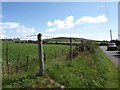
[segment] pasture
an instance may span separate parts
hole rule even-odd
[[[4,41],[2,45],[2,60],[3,82],[3,88],[24,88],[28,87],[39,88],[43,88],[47,87],[50,88],[59,87],[59,89],[61,85],[68,88],[68,87],[77,88],[90,88],[94,87],[105,88],[111,87],[112,88],[117,88],[118,86],[118,71],[115,67],[104,54],[99,48],[96,48],[94,53],[89,52],[83,53],[85,52],[79,52],[78,56],[77,56],[71,61],[67,59],[67,57],[69,50],[69,46],[67,45],[57,45],[47,44],[43,45],[43,51],[46,57],[45,62],[45,74],[42,78],[37,75],[39,70],[38,65],[39,67],[38,58],[38,45],[36,44],[21,43],[7,42]],[[10,70],[8,75],[6,63],[6,49],[8,43],[8,54],[9,66]],[[27,65],[29,67],[26,69]],[[92,45],[90,46],[94,48]],[[26,57],[29,56],[29,58]]]
[[[38,54],[38,45],[36,44],[28,44],[22,43],[24,44],[19,43],[9,42],[3,42],[2,45],[2,60],[3,58],[2,62],[3,76],[3,81],[4,79],[3,83],[4,85],[4,82],[7,83],[5,82],[10,83],[7,81],[11,81],[11,79],[14,81],[14,80],[22,78],[28,76],[32,76],[36,75],[36,72],[37,74],[39,69]],[[45,63],[46,63],[51,60],[62,56],[66,54],[67,51],[68,53],[69,48],[68,46],[60,45],[43,45],[44,54],[46,55],[46,59]],[[6,49],[8,43],[8,57],[10,72],[9,70],[10,75],[9,76],[8,78],[7,66],[6,61]],[[26,72],[27,64],[27,56],[29,56],[28,65],[28,69]],[[16,67],[18,67],[18,69],[16,72]],[[19,55],[19,62],[18,59],[18,53]],[[9,78],[9,77],[13,77],[15,78]]]

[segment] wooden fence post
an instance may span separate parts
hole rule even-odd
[[[70,60],[72,60],[72,38],[70,38]]]
[[[43,54],[42,43],[42,39],[41,38],[42,34],[40,32],[38,35],[38,51],[39,63],[39,67],[40,71],[39,72],[40,76],[43,76],[44,74],[44,65]]]
[[[56,54],[56,50],[55,52],[55,60],[57,56]]]
[[[27,69],[26,69],[28,72],[28,67],[29,63],[28,65],[29,56],[27,56]]]
[[[81,41],[82,46],[85,54],[86,50],[86,49],[82,40]]]
[[[19,61],[20,55],[20,53],[18,53],[17,60],[16,71],[16,75],[18,73],[19,67],[19,63],[20,59]]]
[[[8,54],[8,45],[7,43],[6,52],[6,59],[7,71],[8,76],[9,74],[9,67]]]

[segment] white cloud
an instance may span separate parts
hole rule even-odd
[[[0,23],[0,28],[5,29],[10,29],[19,27],[20,24],[15,22],[7,22],[3,23]]]
[[[51,32],[55,31],[55,28],[51,28],[44,30],[47,32]]]
[[[16,28],[16,32],[20,33],[29,34],[36,32],[35,31],[35,29],[33,28],[26,27],[22,25]]]
[[[4,39],[8,37],[5,35],[1,35],[0,33],[0,39]]]
[[[67,16],[65,20],[59,20],[61,19],[55,20],[52,22],[49,21],[47,24],[48,27],[52,27],[44,31],[55,31],[55,27],[57,29],[70,29],[74,27],[74,22],[73,24],[74,18],[73,16],[68,16],[68,18]]]
[[[6,34],[5,36],[6,32],[4,30],[0,29],[0,39],[1,39],[7,38]]]
[[[78,25],[84,23],[94,24],[103,23],[107,22],[107,17],[104,15],[99,15],[96,17],[85,16],[78,19],[74,22],[74,16],[69,16],[64,19],[66,20],[62,20],[58,19],[53,21],[54,22],[49,21],[47,24],[48,28],[49,26],[50,28],[44,31],[48,32],[52,32],[55,31],[59,29],[70,29],[74,27],[76,25]]]
[[[18,33],[29,33],[27,34],[32,33],[36,32],[35,31],[35,29],[31,27],[27,27],[23,25],[19,24],[21,23],[13,22],[8,22],[2,23],[1,21],[0,26],[1,31],[2,30],[7,29],[16,29],[14,30]],[[12,33],[12,30],[10,30],[11,31]],[[13,32],[14,32],[15,31],[13,31]]]
[[[64,29],[65,28],[65,24],[64,21],[60,20],[55,20],[53,23],[54,26],[59,29]]]
[[[0,35],[2,35],[6,33],[4,30],[0,29]]]
[[[107,22],[107,17],[104,15],[100,15],[96,17],[93,17],[85,16],[79,19],[75,22],[76,24],[87,23],[95,24]]]
[[[49,21],[47,24],[50,28],[53,24],[53,23]]]
[[[29,35],[29,34],[34,34],[35,33],[35,29],[31,27],[26,27],[27,26],[21,25],[20,23],[17,23],[17,22],[0,22],[0,34],[2,38],[3,36],[6,36],[6,34],[9,35],[9,33],[14,33],[14,35],[16,35],[16,36],[20,37],[21,35]],[[5,33],[6,30],[9,31]],[[8,33],[8,32],[10,32]]]
[[[67,29],[70,29],[74,27],[74,22],[73,24],[74,18],[73,16],[68,16],[65,20],[65,22]]]

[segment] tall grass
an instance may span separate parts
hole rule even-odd
[[[107,88],[105,87],[117,88],[118,86],[118,74],[117,70],[114,66],[108,59],[100,49],[98,49],[93,53],[95,54],[92,54],[88,52],[86,54],[82,52],[78,54],[80,55],[79,56],[75,58],[71,61],[63,61],[64,56],[58,59],[59,60],[51,61],[53,63],[49,63],[52,64],[48,66],[46,70],[46,73],[53,79],[60,84],[63,85],[68,88]],[[61,63],[60,61],[61,59]],[[111,80],[111,84],[110,82]]]

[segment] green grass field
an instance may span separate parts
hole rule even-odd
[[[36,44],[23,44],[19,43],[7,42],[3,42],[2,49],[2,56],[3,62],[2,60],[3,66],[3,84],[8,83],[8,84],[12,81],[16,81],[16,79],[20,79],[26,77],[31,77],[35,75],[37,73],[38,73],[39,68],[37,67],[39,67],[38,58],[38,45]],[[59,57],[64,56],[61,54],[66,54],[67,51],[68,53],[69,48],[68,46],[60,45],[43,45],[43,49],[45,54],[46,54],[46,62],[48,62],[50,60],[54,59],[55,57]],[[7,72],[5,72],[7,67],[6,66],[6,49],[8,43],[8,56],[10,64],[10,71],[12,74],[12,75],[8,77]],[[15,71],[16,71],[15,68],[18,62],[18,53],[20,53],[19,62],[19,68],[21,71],[20,73],[16,74]],[[27,58],[28,55],[29,57],[29,68],[27,72],[23,69],[26,67],[27,62],[26,58]],[[14,75],[14,79],[13,77]]]
[[[92,54],[89,52],[83,53],[85,52],[80,52],[78,56],[76,57],[71,61],[66,59],[68,51],[69,51],[69,46],[61,45],[43,45],[43,50],[46,55],[45,68],[45,75],[42,77],[36,76],[36,72],[37,74],[39,69],[38,66],[39,66],[38,61],[38,48],[37,44],[14,43],[12,42],[3,42],[2,49],[2,54],[3,62],[2,60],[3,66],[3,73],[4,71],[3,78],[3,88],[22,88],[26,87],[39,88],[52,88],[56,87],[60,88],[62,86],[61,85],[65,87],[80,88],[88,88],[92,87],[105,88],[117,88],[118,86],[118,69],[115,68],[115,67],[104,54],[99,48]],[[12,74],[8,76],[5,68],[6,64],[5,61],[6,63],[6,47],[8,43],[8,57],[10,62],[11,70]],[[21,71],[20,73],[20,71],[17,73],[16,74],[15,69],[17,62],[17,57],[19,52],[20,54],[20,59],[19,68]],[[26,64],[26,56],[28,56],[29,54],[29,68],[27,72],[26,70],[25,72],[24,67]]]

